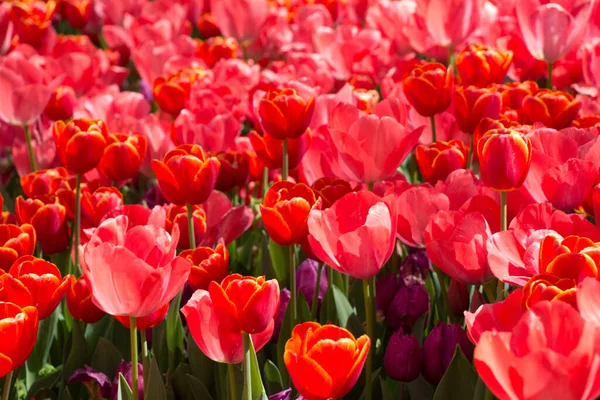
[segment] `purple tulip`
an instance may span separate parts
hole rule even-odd
[[[72,374],[68,381],[69,384],[73,382],[79,382],[85,385],[89,392],[92,398],[98,398],[93,396],[98,395],[105,399],[111,396],[111,380],[104,374],[95,370],[87,365],[85,365],[84,368],[78,369]]]
[[[376,308],[379,315],[384,316],[387,314],[389,307],[400,288],[404,286],[403,281],[394,273],[389,273],[376,280]]]
[[[400,274],[406,282],[411,282],[416,280],[421,282],[425,281],[427,274],[429,270],[429,260],[426,251],[423,249],[415,250],[406,257],[400,269]]]
[[[286,288],[280,290],[280,296],[279,309],[274,321],[274,328],[273,333],[270,340],[274,343],[278,343],[280,332],[291,295],[290,296],[290,291]]]
[[[423,377],[430,383],[435,385],[438,384],[446,371],[453,357],[457,345],[459,345],[462,351],[469,360],[472,360],[473,349],[462,327],[458,324],[448,325],[440,321],[431,331],[424,341],[423,350]]]
[[[131,387],[132,383],[132,365],[128,362],[122,361],[118,368],[118,369],[113,380],[110,399],[113,400],[117,400],[119,391],[119,374],[122,374],[127,382]],[[143,371],[143,367],[141,363],[138,363],[138,382],[139,398],[144,400],[144,390]]]
[[[306,259],[296,268],[296,280],[298,292],[303,294],[307,301],[309,308],[312,308],[312,303],[316,285],[318,266],[318,262],[311,259]],[[318,297],[319,303],[323,300],[328,286],[327,276],[325,267],[321,269],[321,277]]]
[[[392,335],[388,344],[384,357],[384,367],[388,376],[395,380],[403,382],[410,382],[417,378],[421,372],[422,366],[422,354],[420,345],[415,335],[411,334],[404,334],[401,330]]]
[[[421,316],[428,312],[429,308],[429,295],[424,286],[418,283],[414,283],[410,285],[401,287],[390,304],[386,317],[386,321],[389,327],[394,331],[401,329],[406,332],[411,332],[414,324]]]
[[[292,400],[292,392],[291,388],[290,388],[274,394],[268,397],[268,400]]]

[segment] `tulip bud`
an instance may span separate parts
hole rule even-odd
[[[390,328],[394,330],[402,329],[406,332],[410,332],[415,322],[423,315],[429,311],[429,294],[423,285],[416,283],[407,286],[401,287],[391,303],[386,316],[387,323]]]
[[[119,393],[119,374],[122,374],[130,387],[132,384],[132,364],[126,361],[122,361],[118,368],[112,383],[111,394],[110,400],[116,400],[120,398]],[[144,397],[143,367],[141,363],[138,363],[138,382],[139,398],[143,399]]]
[[[48,103],[44,111],[47,116],[53,121],[62,120],[67,120],[73,116],[74,108],[77,101],[74,90],[69,86],[58,86],[52,94]]]
[[[111,380],[103,373],[97,371],[87,365],[82,368],[75,370],[69,379],[67,383],[79,382],[85,385],[91,395],[96,394],[100,394],[103,398],[107,398],[111,396]]]
[[[433,63],[419,64],[415,65],[403,80],[403,90],[407,100],[420,115],[427,117],[443,112],[449,107],[452,99],[451,96],[454,82],[452,68],[447,68],[440,63]]]
[[[92,294],[88,285],[84,277],[80,277],[79,279],[71,279],[71,283],[68,288],[66,294],[67,307],[73,318],[91,324],[98,322],[105,314],[105,313],[94,304],[92,300]]]
[[[390,305],[398,292],[404,285],[403,281],[394,273],[389,273],[377,279],[376,284],[376,294],[375,298],[378,317],[380,319],[387,315]]]
[[[423,377],[430,383],[435,385],[439,383],[442,377],[446,371],[453,357],[457,345],[459,345],[462,351],[469,360],[472,360],[473,351],[472,347],[463,329],[457,324],[450,325],[440,322],[431,330],[424,342],[423,349]]]
[[[312,308],[312,303],[316,284],[318,267],[318,262],[311,259],[307,259],[299,265],[296,270],[297,291],[301,292],[307,301],[310,308]],[[328,286],[327,276],[325,268],[321,268],[321,275],[318,298],[319,304],[323,299]]]
[[[458,317],[462,316],[464,311],[468,309],[469,305],[469,291],[468,286],[464,284],[451,279],[448,290],[448,298],[450,309],[452,314]]]
[[[406,257],[400,269],[400,275],[406,279],[407,277],[414,276],[420,278],[424,281],[428,271],[429,271],[429,260],[425,249],[419,249]]]
[[[442,141],[438,141],[428,146],[420,145],[416,148],[415,153],[416,160],[421,174],[426,181],[433,184],[440,180],[444,181],[451,172],[458,169],[465,169],[467,162],[468,150],[464,143],[460,140],[455,139],[448,142]]]
[[[510,51],[502,51],[498,49],[491,48],[484,45],[473,44],[468,46],[457,56],[456,64],[461,80],[464,85],[474,85],[480,87],[486,87],[491,84],[503,82],[513,59],[513,53]]]
[[[282,140],[290,138],[293,139],[302,136],[310,124],[315,106],[314,97],[310,97],[307,101],[297,93],[295,89],[284,88],[286,89],[277,89],[267,92],[259,104],[258,111],[260,122],[265,132],[277,139]]]
[[[279,339],[279,335],[283,322],[287,308],[291,295],[290,291],[286,288],[280,290],[280,297],[279,308],[274,320],[274,328],[273,333],[271,338],[271,342],[277,343]]]
[[[422,353],[420,345],[415,335],[411,334],[404,334],[401,330],[392,335],[385,352],[384,361],[384,367],[387,374],[392,379],[403,382],[410,382],[417,378],[421,372],[422,364]]]

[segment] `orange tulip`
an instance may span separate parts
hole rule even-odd
[[[174,225],[178,225],[180,234],[177,248],[182,249],[189,249],[190,245],[189,236],[188,220],[186,207],[173,204],[168,207],[166,215],[165,226],[165,230],[171,234],[173,230]],[[207,229],[206,216],[205,210],[198,205],[194,205],[192,208],[192,216],[196,245],[201,242]]]
[[[107,143],[108,131],[105,123],[101,120],[83,119],[78,119],[65,123],[62,121],[57,121],[53,127],[53,132],[60,159],[64,166],[76,173],[82,174],[96,168],[102,157]]]
[[[315,322],[306,322],[297,326],[293,329],[292,336],[285,345],[284,362],[294,385],[300,394],[310,400],[325,400],[333,398],[343,398],[352,388],[360,375],[370,348],[370,340],[366,334],[356,339],[348,330],[332,325],[321,325]]]
[[[463,85],[473,85],[479,87],[485,87],[495,83],[502,83],[513,60],[513,53],[510,51],[504,51],[479,44],[471,44],[464,49],[456,58],[456,66]]]
[[[0,336],[2,339],[0,342],[0,378],[6,375],[10,372],[19,368],[28,358],[36,342],[39,322],[38,315],[38,310],[34,307],[28,306],[22,308],[10,302],[0,302]]]
[[[251,131],[248,136],[258,159],[263,164],[270,169],[277,169],[281,168],[283,158],[282,147],[282,141],[266,134],[261,136],[255,131]],[[301,161],[311,144],[313,135],[310,129],[305,134],[295,139],[288,139],[288,161],[290,170],[295,168]]]
[[[293,244],[298,244],[304,241],[308,234],[308,229],[307,222],[310,211],[316,208],[320,208],[320,204],[317,200],[313,191],[307,186],[303,184],[297,184],[287,181],[282,181],[274,183],[267,192],[263,203],[260,207],[262,218],[267,232],[273,241],[281,246],[285,246]]]
[[[62,180],[66,180],[68,176],[67,170],[63,167],[56,168],[45,170],[40,170],[24,175],[20,179],[20,183],[24,193],[27,197],[32,198],[45,195],[54,194]]]
[[[12,224],[0,224],[0,270],[8,271],[14,262],[20,257],[24,255],[32,255],[36,245],[36,232],[33,226],[29,224],[22,224],[20,227]]]
[[[419,64],[415,65],[402,82],[404,93],[408,101],[420,115],[429,117],[444,111],[449,107],[452,99],[452,94],[454,83],[453,73],[451,67],[447,68],[440,63],[433,63]]]
[[[307,101],[303,98],[293,89],[286,88],[272,90],[266,93],[259,104],[258,111],[260,122],[266,134],[280,140],[297,138],[303,135],[307,129],[311,121],[315,105],[313,96]]]
[[[84,277],[80,277],[79,279],[71,279],[71,282],[66,292],[66,301],[69,312],[73,317],[75,319],[91,324],[98,322],[105,314],[105,313],[94,304],[92,300],[92,294],[88,284]]]
[[[118,182],[133,178],[137,175],[146,155],[147,145],[147,141],[145,137],[137,134],[129,135],[116,133],[108,135],[107,146],[98,166],[99,172],[108,179],[112,181]]]
[[[424,179],[428,182],[434,184],[440,180],[444,181],[451,172],[455,170],[465,168],[467,164],[468,149],[461,140],[456,139],[448,142],[442,141],[438,141],[428,146],[420,145],[415,149],[415,155],[420,172]]]
[[[522,106],[522,111],[526,123],[531,124],[535,122],[542,122],[546,127],[559,130],[570,126],[577,116],[582,106],[581,102],[575,99],[569,94],[565,92],[543,89],[538,91],[535,95],[529,95],[524,98]]]
[[[15,210],[18,219],[21,224],[31,224],[35,230],[37,239],[41,245],[43,253],[49,255],[60,253],[68,248],[70,239],[69,231],[69,227],[67,223],[67,209],[59,202],[57,197],[43,197],[47,202],[37,199],[24,199],[20,196],[16,198],[15,206]]]
[[[216,36],[218,37],[209,38],[205,41],[198,40],[198,43],[196,51],[196,56],[201,59],[212,69],[217,63],[217,62],[223,59],[228,59],[237,58],[240,51],[240,46],[236,39],[232,37],[225,38],[221,36]]]
[[[204,79],[209,73],[205,68],[184,68],[165,78],[160,77],[153,81],[153,92],[155,101],[162,110],[174,116],[178,115],[185,106],[186,101],[189,99],[191,88],[194,82]]]
[[[481,179],[487,185],[494,190],[505,191],[510,191],[518,189],[523,183],[527,176],[530,167],[532,156],[532,145],[530,139],[525,135],[515,130],[507,129],[501,129],[497,130],[492,130],[487,133],[478,141],[477,148],[477,153],[480,164]]]
[[[218,244],[214,250],[209,247],[200,247],[193,250],[185,250],[179,255],[185,258],[193,265],[188,280],[188,284],[195,290],[201,289],[208,290],[209,284],[213,281],[219,283],[228,275],[229,269],[229,253],[227,249],[223,244]]]
[[[19,1],[12,5],[10,9],[10,16],[14,26],[15,32],[18,36],[19,42],[28,44],[38,49],[43,43],[44,36],[52,26],[52,22],[56,9],[56,1],[42,2],[35,2]]]
[[[477,126],[483,118],[488,117],[494,119],[498,119],[502,105],[502,97],[499,93],[490,89],[486,89],[470,86],[458,88],[454,93],[454,113],[457,124],[462,131],[468,134],[473,134]]]
[[[536,304],[542,301],[563,301],[577,308],[577,298],[576,300],[577,285],[576,281],[572,279],[561,278],[550,274],[540,274],[531,278],[523,288],[522,309],[526,310],[532,307]]]
[[[220,166],[220,162],[215,157],[208,157],[200,146],[188,144],[179,146],[167,153],[162,161],[152,160],[152,168],[157,178],[161,191],[169,202],[179,205],[191,204],[196,205],[205,203],[216,184]]]

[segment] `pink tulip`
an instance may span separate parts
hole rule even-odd
[[[443,183],[437,182],[436,187],[440,186],[443,192],[447,195],[450,200],[450,210],[457,210],[460,208],[473,197],[478,195],[482,195],[498,199],[497,192],[490,189],[480,180],[477,178],[471,170],[466,170],[462,169],[451,172]]]
[[[254,214],[251,208],[244,206],[239,206],[233,207],[231,202],[225,194],[217,190],[213,190],[207,201],[201,205],[207,216],[206,223],[207,227],[199,246],[205,246],[212,247],[221,241],[227,245],[235,240],[251,226],[254,219]]]
[[[308,228],[309,232],[308,241],[314,254],[325,263],[340,272],[361,279],[374,277],[390,257],[395,246],[397,209],[396,203],[392,196],[381,198],[371,192],[361,191],[347,194],[333,204],[328,210],[311,210],[308,222]]]
[[[365,115],[354,106],[346,103],[341,103],[333,109],[329,124],[329,131],[333,144],[337,150],[337,159],[346,176],[340,177],[348,180],[362,182],[374,182],[384,180],[392,176],[419,140],[423,127],[412,130],[407,127],[407,115],[405,106],[396,100],[385,100],[373,107],[371,114]]]
[[[481,0],[425,0],[418,2],[418,12],[423,16],[429,33],[436,43],[445,48],[457,46],[467,39],[479,26],[485,1]]]
[[[176,247],[179,237],[179,227],[174,227],[172,237],[163,229],[153,225],[137,226],[128,229],[129,219],[124,215],[106,220],[95,230],[89,242],[80,248],[82,271],[91,289],[93,303],[108,314],[121,316],[144,317],[155,311],[173,298],[186,282],[192,266],[186,259],[176,257]]]
[[[268,13],[268,4],[267,0],[210,0],[211,11],[216,24],[225,37],[230,36],[235,38],[241,43],[248,41],[250,42],[257,38],[261,28],[267,17]]]
[[[593,278],[586,278],[579,285],[576,295],[578,308],[582,318],[599,326],[600,326],[600,281]]]
[[[10,18],[9,12],[10,6],[6,3],[2,3],[0,6],[0,55],[3,55],[7,53],[11,46],[14,30],[14,26]]]
[[[43,112],[49,100],[54,88],[46,83],[46,78],[43,71],[37,66],[32,63],[19,52],[14,52],[9,55],[0,59],[0,91],[4,99],[0,103],[0,119],[5,122],[12,125],[28,125],[34,122]]]
[[[524,0],[516,2],[516,12],[520,29],[529,52],[537,59],[552,63],[566,55],[574,46],[578,44],[584,35],[595,6],[596,0],[572,1]]]
[[[367,26],[379,30],[388,38],[394,41],[397,53],[404,54],[409,52],[413,49],[410,46],[409,39],[406,34],[405,26],[413,23],[416,9],[416,2],[409,0],[395,1],[384,0],[376,2],[372,2],[368,8],[366,16]]]
[[[474,351],[474,364],[480,377],[493,394],[500,399],[531,400],[552,399],[556,398],[573,400],[580,399],[591,400],[600,395],[600,354],[597,343],[597,339],[600,332],[595,324],[585,321],[573,307],[562,301],[552,302],[544,301],[535,305],[523,315],[513,329],[507,332],[490,331],[483,333]]]
[[[407,245],[413,247],[425,247],[425,229],[432,215],[441,210],[449,210],[450,205],[448,197],[435,188],[428,184],[411,186],[399,195],[398,194],[397,201],[398,209],[403,211],[398,214],[397,234],[400,240]]]

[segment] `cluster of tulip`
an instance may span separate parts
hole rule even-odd
[[[0,3],[0,399],[247,400],[410,399],[594,399],[600,396],[600,148],[600,6],[597,0],[19,0]]]

